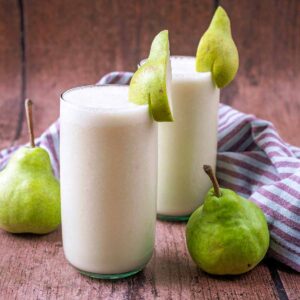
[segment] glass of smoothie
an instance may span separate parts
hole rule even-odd
[[[216,164],[217,148],[217,132],[219,97],[220,93],[218,88],[214,85],[210,72],[204,73],[195,72],[195,57],[171,56],[172,76],[172,81],[171,88],[174,122],[170,123],[159,123],[158,134],[158,190],[157,209],[159,218],[169,220],[186,220],[194,210],[202,204],[205,195],[211,186],[211,182],[204,172],[202,166],[208,164],[215,168]]]
[[[191,213],[202,204],[205,195],[211,186],[211,182],[203,170],[203,165],[207,164],[215,168],[216,164],[217,148],[217,135],[218,111],[220,92],[213,82],[212,77],[210,72],[196,72],[195,67],[195,57],[183,56],[171,56],[172,76],[171,91],[174,122],[168,123],[158,123],[158,191],[157,208],[158,218],[166,220],[183,221],[188,219]],[[141,64],[146,61],[144,59]]]
[[[95,278],[112,279],[123,278],[134,274],[141,270],[151,258],[154,247],[157,185],[157,123],[153,121],[148,112],[148,105],[136,105],[127,101],[128,86],[105,85],[103,86],[86,86],[74,88],[63,93],[60,102],[60,139],[62,222],[63,246],[65,255],[70,264],[84,274]]]

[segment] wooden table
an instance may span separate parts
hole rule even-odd
[[[199,38],[207,26],[216,5],[221,4],[228,10],[232,21],[233,34],[238,46],[240,55],[240,69],[236,80],[222,92],[222,101],[244,111],[272,121],[284,139],[290,143],[300,146],[300,137],[298,133],[300,126],[300,98],[299,94],[300,78],[300,0],[233,1],[227,0],[146,1],[62,0],[43,1],[39,0],[0,0],[0,148],[24,141],[27,135],[25,128],[23,102],[25,97],[31,97],[35,103],[35,117],[36,131],[38,135],[58,117],[58,100],[60,92],[72,86],[96,82],[105,73],[112,70],[134,70],[138,61],[147,55],[152,38],[160,29],[169,28],[171,37],[171,50],[173,54],[194,55]],[[209,276],[195,267],[188,254],[185,244],[185,223],[157,222],[156,253],[143,272],[129,279],[112,282],[89,279],[77,273],[64,259],[60,230],[42,237],[0,233],[0,299],[97,299],[101,298],[120,299],[267,299],[300,299],[300,278],[297,273],[271,259],[267,259],[251,272],[242,276],[232,277],[219,277]]]

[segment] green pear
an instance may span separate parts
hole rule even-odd
[[[220,5],[215,12],[215,13],[209,27],[200,40],[197,51],[196,58],[196,71],[201,72],[212,72],[212,76],[214,81],[219,88],[222,88],[229,84],[234,78],[237,72],[239,64],[239,57],[237,48],[232,38],[230,20],[225,10]]]
[[[59,183],[52,173],[51,163],[48,152],[41,148],[35,146],[33,134],[32,121],[28,121],[31,134],[31,147],[23,147],[16,151],[10,159],[7,166],[0,174],[0,228],[12,233],[28,233],[43,234],[48,233],[56,229],[61,222],[60,211],[60,188]],[[31,104],[30,100],[26,102],[26,109],[28,118],[31,119]]]
[[[264,258],[269,246],[269,233],[266,219],[261,209],[254,203],[240,196],[233,191],[229,189],[220,188],[211,167],[204,166],[206,172],[210,177],[213,183],[213,188],[209,190],[204,200],[204,204],[197,209],[191,216],[188,222],[186,230],[186,239],[189,252],[196,264],[207,273],[218,275],[231,275],[244,273],[255,267]]]
[[[149,104],[149,110],[154,119],[155,120],[160,122],[167,121],[173,121],[170,97],[171,72],[170,53],[169,48],[168,31],[164,30],[157,35],[153,40],[149,56],[145,63],[140,66],[133,76],[130,83],[128,97],[130,102],[140,105]]]

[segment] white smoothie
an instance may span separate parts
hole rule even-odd
[[[70,90],[64,93],[61,100],[60,130],[60,140],[62,217],[63,245],[66,258],[74,266],[82,271],[100,274],[118,274],[140,270],[150,260],[154,246],[157,185],[157,124],[150,118],[147,105],[140,106],[127,102],[128,86],[110,86],[89,86]]]
[[[173,108],[174,122],[170,123],[159,123],[158,153],[158,214],[164,216],[177,217],[190,215],[195,209],[203,203],[203,199],[206,193],[211,186],[211,183],[208,177],[204,172],[202,168],[203,164],[210,164],[214,169],[216,165],[217,143],[217,131],[219,96],[219,89],[215,87],[211,77],[211,73],[200,73],[195,71],[195,57],[171,57],[172,73],[172,104]]]

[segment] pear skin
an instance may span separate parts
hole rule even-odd
[[[49,156],[46,150],[38,147],[31,148],[23,147],[14,153],[5,169],[0,174],[0,228],[12,233],[28,233],[43,234],[48,233],[56,229],[61,222],[60,211],[60,189],[58,180],[53,175]]]
[[[186,231],[186,238],[188,250],[192,258],[201,269],[208,273],[218,275],[235,275],[245,273],[252,269],[264,258],[269,246],[270,237],[267,222],[264,214],[260,208],[254,203],[240,196],[233,191],[229,189],[220,188],[214,176],[213,181],[214,188],[209,189],[202,205],[192,214],[187,224]]]
[[[264,257],[269,247],[269,235],[267,223],[264,215],[260,208],[250,201],[239,196],[234,192],[230,190],[221,188],[222,198],[216,197],[212,188],[208,193],[204,200],[204,204],[193,213],[188,222],[186,232],[187,243],[189,251],[193,259],[199,267],[208,273],[218,275],[233,275],[245,273],[254,268]]]
[[[161,122],[168,122],[173,121],[172,111],[170,98],[171,92],[170,88],[171,76],[171,69],[169,45],[168,35],[168,31],[166,30],[161,32],[154,38],[149,56],[145,63],[134,73],[130,83],[128,98],[130,102],[140,105],[149,104],[149,110],[154,120]]]
[[[169,41],[168,30],[164,30],[155,36],[155,37],[152,42],[150,52],[148,58],[148,60],[154,60],[158,59],[163,55],[169,55]]]
[[[237,48],[231,34],[231,29],[230,20],[225,10],[220,5],[216,10],[208,29],[201,38],[198,47],[196,57],[196,71],[201,72],[212,72],[212,76],[215,83],[220,89],[228,85],[234,78],[237,72],[239,64],[239,57]]]
[[[29,129],[30,147],[23,147],[19,149],[13,154],[4,170],[0,172],[0,228],[12,233],[25,233],[46,234],[56,229],[61,222],[60,203],[60,185],[58,181],[52,173],[51,163],[49,155],[47,151],[35,145],[32,115],[32,101],[27,98],[25,105],[28,129]]]

